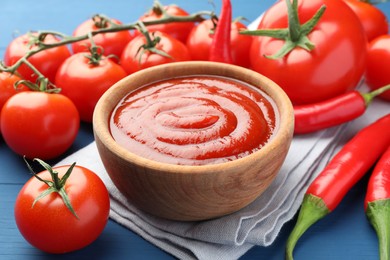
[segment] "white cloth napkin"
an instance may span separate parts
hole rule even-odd
[[[111,205],[110,218],[130,229],[157,246],[176,257],[182,259],[237,259],[255,245],[262,246],[268,246],[274,241],[283,225],[294,216],[299,207],[306,189],[311,180],[319,173],[334,154],[347,141],[360,129],[384,115],[390,113],[390,103],[379,100],[375,100],[362,117],[348,124],[307,135],[298,136],[294,137],[287,158],[274,182],[262,195],[247,207],[233,214],[213,220],[197,222],[183,222],[173,221],[157,218],[140,211],[125,199],[112,183],[102,164],[94,142],[59,162],[58,166],[75,162],[92,170],[100,176],[109,190],[111,197]]]

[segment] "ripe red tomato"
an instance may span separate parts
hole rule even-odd
[[[86,168],[76,165],[65,183],[64,188],[77,217],[66,207],[62,198],[57,192],[52,193],[40,199],[32,206],[36,198],[44,191],[48,189],[48,185],[34,177],[33,177],[23,186],[16,199],[14,213],[17,226],[22,235],[30,244],[39,249],[49,253],[64,253],[74,251],[82,248],[92,243],[102,232],[108,221],[110,204],[108,191],[101,179],[93,172]],[[69,168],[69,166],[59,166],[52,169],[58,172],[58,176],[61,178]],[[51,176],[47,170],[38,173],[38,176],[45,180],[52,181]]]
[[[372,4],[357,0],[344,0],[347,5],[353,10],[360,20],[362,24],[369,42],[375,38],[381,35],[388,33],[388,21],[386,15],[382,11]]]
[[[184,43],[185,43],[190,32],[195,25],[193,22],[176,22],[174,23],[170,23],[151,25],[147,26],[147,28],[150,32],[154,31],[158,31],[166,33],[179,40]],[[144,22],[148,21],[161,19],[163,15],[158,8],[153,8],[140,17],[139,20]],[[169,5],[163,7],[166,13],[173,16],[187,16],[190,14],[184,10],[176,5]]]
[[[154,32],[151,36],[152,38],[159,37],[160,39],[155,48],[168,54],[171,57],[166,57],[162,55],[152,52],[148,50],[144,51],[139,51],[140,47],[146,44],[146,39],[144,35],[140,35],[136,36],[133,40],[129,42],[122,54],[120,62],[122,66],[128,74],[130,74],[145,68],[167,63],[182,61],[186,61],[190,60],[190,55],[186,46],[181,42],[165,33],[159,32]]]
[[[27,91],[30,89],[29,88],[22,84],[15,88],[15,83],[21,80],[22,79],[18,76],[14,74],[12,74],[8,72],[0,72],[0,111],[7,100],[12,96],[21,91]]]
[[[386,85],[390,83],[390,35],[386,34],[378,37],[369,43],[368,52],[367,62],[366,79],[367,85],[373,90]],[[387,91],[382,94],[379,97],[390,101],[390,91]]]
[[[213,27],[213,22],[210,20],[205,20],[191,30],[190,34],[187,40],[187,46],[191,56],[192,60],[209,60],[209,55],[211,43],[212,43],[213,35],[214,34],[210,33]],[[250,67],[250,48],[252,41],[252,36],[247,35],[239,34],[239,30],[246,29],[246,26],[240,22],[234,21],[231,26],[231,41],[231,53],[234,64],[245,67]]]
[[[133,37],[130,31],[117,31],[119,32],[114,32],[94,35],[93,39],[96,45],[102,47],[106,56],[110,55],[114,55],[119,58],[123,50],[126,45]],[[88,32],[110,27],[109,23],[102,23],[102,19],[95,16],[95,17],[85,21],[76,28],[73,33],[73,36],[77,36],[86,35]],[[87,52],[91,45],[90,40],[83,40],[71,44],[72,49],[74,53]],[[119,20],[111,19],[111,22],[118,24],[123,24]]]
[[[73,55],[66,60],[64,62],[58,70],[55,81],[55,85],[59,88],[61,88],[61,93],[71,99],[76,106],[79,112],[81,121],[92,122],[93,112],[97,102],[106,90],[112,86],[115,83],[127,75],[124,69],[119,65],[106,57],[102,57],[98,65],[89,64],[89,58],[85,57],[90,54],[85,52],[83,53],[78,53]]]
[[[18,93],[7,100],[2,109],[1,114],[1,131],[6,144],[16,153],[20,155],[24,155],[28,158],[32,158],[53,159],[64,153],[73,143],[78,133],[80,121],[78,112],[72,101],[63,95],[59,94],[51,94],[44,92],[27,91]]]
[[[70,56],[70,52],[67,47],[68,46],[63,45],[58,47],[47,49],[31,56],[28,60],[33,66],[52,82],[54,82],[55,75],[58,68],[64,60]],[[28,45],[36,38],[36,34],[25,34],[16,38],[8,45],[4,55],[4,61],[5,65],[10,66],[14,64],[29,51],[32,50],[37,49],[37,45]],[[37,77],[27,65],[23,64],[17,70],[24,79],[34,82],[36,81]],[[47,35],[43,43],[54,43],[60,41],[52,35]]]
[[[300,0],[298,4],[298,13],[301,24],[307,22],[324,3],[326,10],[316,26],[308,35],[309,40],[316,46],[311,52],[298,47],[294,49],[281,59],[269,59],[264,55],[274,55],[286,41],[269,37],[254,37],[251,49],[251,63],[254,70],[270,78],[282,87],[295,105],[313,103],[328,99],[354,89],[358,84],[364,73],[366,64],[367,44],[366,38],[360,21],[350,8],[343,1],[335,0]],[[259,29],[288,28],[287,9],[285,1],[279,1],[267,11],[259,25]]]

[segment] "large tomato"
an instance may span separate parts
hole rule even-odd
[[[191,56],[192,60],[209,60],[209,56],[210,48],[212,42],[213,36],[212,30],[214,26],[212,20],[205,20],[195,27],[193,28],[188,37],[187,42],[187,46]],[[231,53],[234,64],[245,67],[250,67],[250,59],[249,54],[252,41],[252,36],[240,34],[239,31],[247,28],[242,22],[234,21],[231,26],[230,42],[231,46]]]
[[[122,54],[120,62],[122,66],[126,71],[129,74],[133,73],[142,69],[150,67],[167,63],[182,61],[187,61],[191,59],[187,47],[180,41],[176,39],[165,33],[159,32],[155,32],[151,34],[152,39],[157,37],[161,38],[154,48],[165,53],[169,55],[170,57],[165,56],[158,53],[153,52],[149,50],[142,50],[141,47],[147,44],[146,37],[142,34],[136,36],[133,40],[129,42]]]
[[[124,48],[127,44],[133,37],[130,32],[125,30],[116,32],[96,34],[93,38],[93,40],[96,45],[102,47],[106,56],[110,55],[114,55],[119,58]],[[106,28],[110,28],[110,22],[99,16],[94,16],[94,17],[81,23],[73,32],[73,36],[77,36],[86,35],[88,32]],[[90,40],[83,40],[73,43],[71,46],[74,53],[83,52],[87,52],[91,45]],[[112,19],[109,21],[117,25],[122,24],[123,23],[116,19]]]
[[[31,91],[26,91],[18,93],[7,100],[2,109],[1,114],[1,131],[6,144],[16,153],[30,158],[53,159],[64,153],[73,143],[78,133],[80,121],[77,109],[70,99],[60,94]]]
[[[91,122],[95,105],[105,91],[118,81],[127,75],[124,69],[112,60],[105,57],[101,57],[97,64],[90,64],[90,60],[87,56],[91,54],[85,52],[83,53],[78,53],[73,55],[66,60],[64,62],[58,70],[55,81],[55,85],[59,88],[61,88],[61,93],[71,99],[76,106],[79,112],[81,120],[87,122]]]
[[[355,13],[359,18],[361,22],[366,33],[367,39],[369,42],[375,38],[381,35],[388,33],[388,27],[389,27],[387,18],[385,14],[379,9],[375,6],[369,3],[358,0],[344,0],[347,4]]]
[[[368,86],[373,90],[386,85],[390,83],[390,35],[386,34],[378,37],[371,42],[368,49],[367,67],[366,74],[366,81]],[[387,91],[380,95],[381,99],[382,98],[390,101],[390,91]]]
[[[54,82],[55,75],[58,68],[64,60],[70,56],[70,52],[66,45],[60,46],[44,50],[31,56],[28,60],[35,68],[52,82]],[[14,64],[28,52],[34,50],[38,48],[36,42],[36,33],[27,33],[16,38],[8,45],[4,55],[4,61],[5,65],[10,66]],[[17,70],[24,79],[29,80],[33,82],[38,78],[27,65],[23,64]],[[58,42],[58,39],[51,35],[47,35],[44,40],[46,44]]]
[[[184,43],[185,43],[189,34],[191,30],[195,25],[193,22],[177,22],[173,23],[169,23],[150,25],[147,27],[149,31],[158,31],[166,33],[179,40]],[[144,22],[161,19],[163,17],[163,13],[160,11],[161,6],[156,6],[140,17],[139,20]],[[167,14],[174,16],[188,16],[189,14],[184,10],[180,7],[176,5],[170,5],[162,7]]]
[[[299,0],[298,5],[298,14],[301,24],[307,22],[317,11],[322,5],[326,5],[326,10],[317,24],[307,36],[314,45],[314,49],[310,51],[297,47],[282,58],[272,59],[265,56],[277,53],[284,44],[285,40],[262,36],[254,37],[251,49],[251,63],[254,70],[270,78],[283,88],[294,104],[305,104],[317,102],[328,99],[354,89],[358,84],[365,71],[367,48],[367,41],[361,23],[355,14],[343,1],[335,0]],[[265,13],[258,29],[264,29],[288,28],[286,1],[279,1]]]
[[[108,220],[110,205],[108,191],[101,179],[93,172],[86,168],[76,165],[66,181],[63,188],[66,193],[72,208],[75,214],[66,206],[63,199],[58,192],[54,192],[43,197],[35,201],[44,191],[48,189],[48,185],[33,176],[22,188],[17,196],[14,211],[16,223],[19,230],[23,236],[30,244],[39,249],[49,253],[65,253],[80,249],[92,243],[102,232]],[[69,166],[64,165],[51,169],[57,173],[60,180],[69,168]],[[52,177],[48,170],[36,174],[42,179],[46,181],[52,181]]]

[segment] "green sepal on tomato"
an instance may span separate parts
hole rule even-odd
[[[147,26],[148,31],[152,32],[157,31],[163,32],[184,43],[185,43],[190,32],[194,27],[196,23],[190,22],[170,22],[172,23],[156,24]],[[139,18],[139,21],[144,22],[156,20],[163,18],[165,15],[178,16],[187,16],[190,14],[182,8],[174,4],[170,5],[163,6],[156,0],[153,7]]]
[[[371,223],[377,234],[379,242],[379,252],[381,260],[390,259],[390,145],[385,153],[380,158],[371,174],[368,184],[364,205],[366,214],[369,221]]]
[[[121,31],[106,33],[102,33],[95,35],[92,38],[95,46],[100,46],[103,50],[103,55],[108,56],[113,55],[119,58],[123,50],[127,44],[133,37],[130,31],[126,30]],[[102,15],[96,15],[91,18],[85,21],[78,26],[73,32],[73,36],[79,36],[84,35],[92,31],[114,27],[116,25],[121,25],[122,22],[116,19],[106,17]],[[78,41],[71,44],[71,47],[74,53],[84,52],[88,52],[92,44],[90,39],[85,39],[87,40]],[[115,59],[112,60],[116,61]]]
[[[75,163],[71,165],[65,165],[52,168],[42,160],[36,159],[46,170],[36,174],[28,164],[28,166],[33,175],[24,185],[17,196],[14,208],[14,212],[16,224],[23,237],[32,245],[41,250],[49,253],[60,254],[74,251],[85,247],[97,239],[104,229],[108,221],[110,205],[109,195],[106,187],[100,178],[92,171]]]
[[[127,73],[127,74],[131,74],[142,69],[154,66],[173,62],[186,61],[192,60],[185,44],[169,35],[165,33],[157,31],[148,33],[149,32],[142,28],[143,32],[130,41],[124,50],[121,56],[120,63]]]
[[[98,50],[93,51],[93,53],[85,52],[76,53],[64,61],[58,70],[55,79],[55,85],[61,89],[61,94],[68,97],[76,106],[80,116],[80,119],[85,122],[92,122],[93,112],[97,102],[106,90],[118,81],[127,76],[125,70],[115,62],[105,56],[98,53]]]
[[[256,35],[251,46],[251,64],[253,69],[273,80],[287,93],[294,105],[308,104],[325,100],[347,92],[355,88],[361,79],[365,71],[366,61],[366,50],[367,40],[361,22],[355,14],[342,0],[301,0],[287,1],[279,1],[266,11],[263,16],[257,30],[241,33]]]
[[[66,45],[62,45],[57,47],[46,49],[35,54],[28,58],[28,61],[42,74],[52,82],[54,83],[56,71],[63,61],[72,55]],[[18,62],[26,53],[36,50],[41,42],[48,44],[56,43],[60,40],[52,35],[47,35],[42,39],[37,38],[37,33],[32,32],[24,34],[14,39],[6,48],[4,56],[4,62],[6,66],[11,66]],[[26,64],[22,64],[18,67],[17,71],[23,79],[35,82],[38,77],[31,68],[29,68]]]
[[[286,259],[293,259],[293,251],[296,244],[299,239],[308,228],[334,210],[339,204],[346,194],[369,170],[386,150],[390,145],[390,114],[387,114],[373,123],[363,128],[350,140],[342,147],[309,186],[305,194],[299,213],[297,222],[287,241],[286,248]],[[369,149],[367,149],[367,143],[369,143]]]

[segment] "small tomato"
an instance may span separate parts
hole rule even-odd
[[[29,62],[50,81],[54,82],[56,71],[63,61],[71,55],[66,45],[55,47],[41,51],[28,58]],[[27,33],[16,38],[8,45],[4,55],[4,61],[5,65],[10,66],[14,64],[28,52],[37,48],[37,40],[36,33]],[[19,72],[23,79],[35,82],[38,77],[34,73],[26,64],[22,64],[17,70]],[[43,42],[47,44],[59,42],[59,40],[55,37],[51,35],[47,35]]]
[[[141,34],[135,37],[126,47],[122,54],[120,63],[129,75],[130,74],[145,68],[168,63],[182,61],[186,61],[190,60],[190,55],[186,46],[180,41],[165,33],[159,32],[154,32],[150,35],[154,40],[159,39],[157,42],[154,42],[155,46],[150,46],[146,48],[142,49],[145,46],[149,44],[145,36]],[[159,52],[166,53],[163,55]]]
[[[8,72],[0,72],[0,111],[7,100],[12,96],[21,91],[27,91],[30,89],[29,88],[22,84],[21,84],[16,87],[15,86],[16,83],[22,79],[18,76],[14,74],[12,74]]]
[[[378,37],[372,41],[369,45],[368,50],[367,64],[366,77],[366,82],[370,89],[374,90],[379,88],[385,85],[390,84],[390,35],[386,34]],[[382,93],[379,97],[384,99],[390,101],[390,91],[385,91],[387,92]]]
[[[190,32],[195,25],[193,22],[177,22],[173,23],[169,23],[150,25],[146,27],[150,32],[154,31],[158,31],[166,33],[184,43],[185,43]],[[176,5],[172,5],[164,6],[156,5],[146,13],[139,18],[139,20],[144,22],[161,19],[163,16],[163,11],[170,15],[175,16],[187,16],[190,14],[180,7]]]
[[[80,120],[77,109],[71,100],[64,95],[51,93],[32,91],[24,91],[16,94],[9,98],[2,108],[1,115],[1,132],[6,143],[14,152],[20,155],[24,155],[28,158],[38,157],[44,159],[53,159],[64,153],[73,143],[79,130]]]
[[[115,55],[119,58],[124,48],[127,44],[133,37],[131,33],[125,30],[125,31],[112,32],[108,33],[101,33],[93,36],[93,40],[96,46],[100,46],[104,51],[105,56],[111,55]],[[97,15],[90,19],[85,21],[78,26],[73,32],[73,36],[78,36],[85,35],[91,31],[95,31],[100,29],[109,28],[111,27],[110,23],[118,24],[119,25],[123,23],[118,20],[114,19],[107,20],[107,18]],[[71,44],[72,49],[74,53],[87,52],[91,45],[90,40],[83,40]]]
[[[368,42],[381,35],[388,34],[388,21],[386,16],[380,9],[373,5],[369,3],[363,1],[357,0],[343,0],[354,12],[358,17],[362,24],[364,30],[366,34]]]
[[[14,210],[16,224],[20,232],[27,241],[35,247],[45,252],[58,254],[74,251],[82,248],[92,243],[102,232],[107,223],[109,215],[110,204],[108,191],[101,179],[92,171],[84,167],[75,165],[67,166],[65,165],[52,168],[39,160],[46,169],[33,177],[27,181],[20,191],[16,199]]]
[[[79,112],[81,121],[90,122],[91,123],[94,109],[98,100],[108,88],[127,75],[124,69],[116,63],[102,55],[96,63],[91,63],[88,57],[90,54],[86,52],[81,52],[73,55],[63,62],[57,72],[55,80],[55,85],[59,88],[61,88],[61,93],[69,98],[76,106]]]

